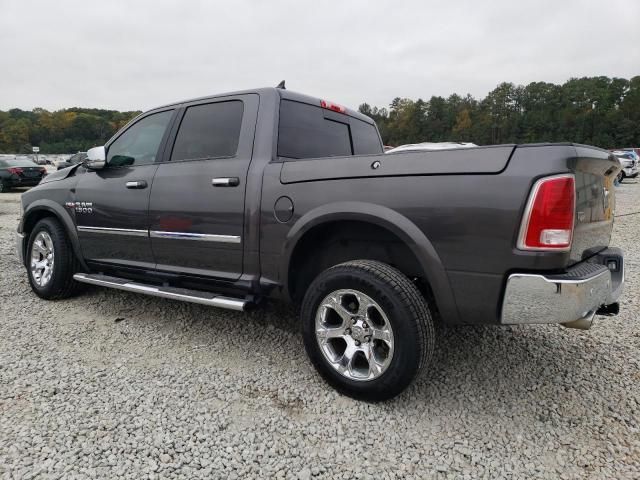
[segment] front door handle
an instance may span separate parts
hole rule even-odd
[[[137,181],[130,181],[126,182],[126,188],[131,189],[143,189],[147,187],[147,182],[143,180],[139,180]]]
[[[219,177],[217,178],[213,178],[212,181],[212,185],[215,187],[233,187],[238,186],[240,182],[238,177]]]

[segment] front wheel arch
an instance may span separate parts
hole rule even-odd
[[[73,252],[80,265],[82,270],[88,271],[88,268],[81,253],[81,250],[75,226],[68,214],[58,205],[52,206],[47,204],[33,205],[24,215],[20,226],[19,231],[24,234],[23,245],[24,256],[22,259],[23,264],[26,265],[26,249],[31,232],[37,223],[44,218],[52,218],[59,222],[63,227],[71,243]],[[58,211],[59,208],[63,212]]]

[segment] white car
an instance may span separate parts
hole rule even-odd
[[[477,147],[477,144],[466,142],[424,142],[420,143],[402,145],[385,151],[385,153],[392,153],[412,151],[439,150],[444,150]]]
[[[639,162],[638,154],[632,151],[617,150],[612,152],[620,161],[623,168],[618,176],[618,181],[621,182],[626,178],[634,178],[638,176],[639,172],[638,164]]]

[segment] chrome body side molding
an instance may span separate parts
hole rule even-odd
[[[241,243],[241,237],[233,235],[204,234],[198,233],[180,232],[160,231],[150,231],[150,238],[162,238],[173,239],[190,240],[216,242],[225,243],[232,243],[236,244]]]
[[[232,235],[207,234],[184,232],[156,231],[133,229],[83,226],[77,226],[78,232],[88,233],[109,234],[135,236],[158,238],[175,239],[190,240],[237,244],[241,243],[241,236]]]
[[[131,229],[121,228],[96,227],[82,226],[78,226],[77,228],[78,232],[88,233],[111,234],[119,235],[138,236],[145,237],[149,235],[148,230]]]

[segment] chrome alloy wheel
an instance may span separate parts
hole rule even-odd
[[[51,279],[53,273],[54,261],[54,249],[53,242],[48,232],[43,230],[38,233],[32,244],[30,259],[30,267],[33,280],[39,287],[45,287]]]
[[[394,349],[394,338],[391,325],[384,311],[372,298],[361,292],[350,289],[343,289],[332,292],[323,299],[318,308],[315,319],[315,329],[317,341],[324,356],[331,366],[348,379],[359,381],[369,381],[377,378],[385,372],[392,360]]]

